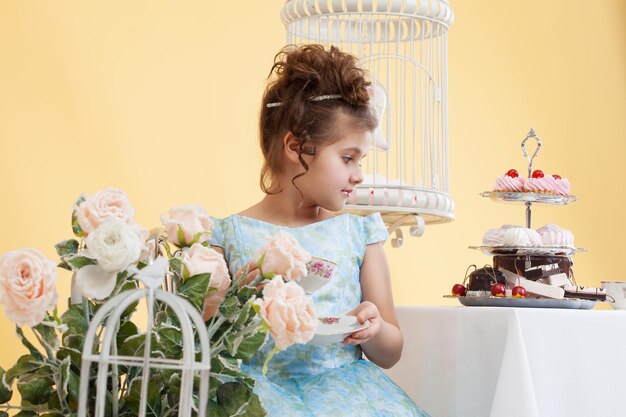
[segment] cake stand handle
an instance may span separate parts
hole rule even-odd
[[[528,164],[528,178],[530,178],[532,174],[532,165],[533,161],[538,154],[542,144],[541,140],[537,137],[536,133],[532,127],[525,138],[521,143],[521,148],[523,153],[527,160]],[[532,202],[526,202],[526,227],[531,229],[531,212]],[[531,138],[535,140],[537,145],[534,153],[530,156],[526,149],[526,142]]]
[[[538,156],[539,151],[542,145],[541,140],[537,136],[533,128],[531,128],[525,138],[521,143],[521,147],[522,151],[528,162],[528,177],[530,178],[532,174],[532,164],[535,157]],[[536,148],[531,157],[526,150],[526,141],[532,138],[536,140],[537,144]]]

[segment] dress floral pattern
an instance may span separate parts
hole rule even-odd
[[[269,338],[256,357],[244,365],[244,369],[256,379],[255,390],[270,416],[309,417],[320,416],[400,417],[409,416],[426,416],[397,385],[384,374],[378,366],[362,358],[361,347],[354,345],[335,344],[320,346],[298,344],[276,354],[269,363],[268,372],[264,377],[261,372],[263,361],[273,347],[273,341]],[[334,275],[330,282],[312,295],[318,317],[343,316],[361,303],[360,270],[367,245],[386,240],[388,235],[379,213],[364,217],[351,214],[342,214],[329,219],[300,227],[280,226],[239,215],[233,215],[222,220],[214,219],[215,226],[210,243],[223,248],[230,270],[233,275],[246,263],[254,258],[260,248],[273,236],[281,230],[285,230],[297,239],[300,245],[312,255],[334,261],[337,265]]]

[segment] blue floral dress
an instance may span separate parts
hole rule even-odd
[[[378,366],[362,358],[361,348],[356,345],[335,344],[320,346],[296,344],[275,355],[269,363],[268,372],[264,377],[261,372],[263,361],[273,347],[273,340],[269,338],[256,357],[244,365],[244,370],[254,377],[256,382],[254,391],[260,398],[269,416],[309,417],[318,416],[400,417],[407,416],[426,416],[399,387],[382,372]],[[332,281],[311,295],[318,317],[341,316],[353,309],[361,302],[360,269],[364,257],[366,245],[386,240],[388,235],[379,213],[364,217],[351,214],[342,214],[329,219],[300,227],[279,226],[240,215],[233,215],[222,220],[214,219],[215,226],[210,243],[223,248],[232,275],[255,256],[258,250],[273,236],[281,230],[287,231],[312,255],[335,261],[337,265]]]

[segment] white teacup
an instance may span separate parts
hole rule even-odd
[[[607,296],[607,301],[611,302],[611,306],[615,309],[622,310],[626,310],[626,282],[602,281],[600,286],[606,290]]]
[[[310,261],[307,264],[307,268],[308,274],[299,281],[299,285],[304,289],[306,293],[310,294],[316,291],[330,281],[334,273],[336,267],[336,263],[332,261],[317,257],[312,257]]]

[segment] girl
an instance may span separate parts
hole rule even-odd
[[[400,358],[404,341],[395,316],[388,266],[382,244],[389,237],[379,214],[363,217],[351,214],[337,214],[357,185],[362,182],[361,160],[366,156],[377,120],[369,106],[368,83],[352,56],[332,47],[328,51],[318,45],[287,47],[277,55],[271,72],[277,77],[266,89],[263,99],[260,120],[260,144],[265,159],[261,174],[261,187],[266,195],[260,202],[238,214],[216,221],[211,244],[224,253],[231,272],[249,270],[248,281],[259,271],[250,261],[269,237],[281,230],[289,231],[310,254],[335,261],[337,268],[331,282],[312,294],[318,317],[355,315],[360,323],[369,320],[370,326],[347,336],[341,344],[323,346],[295,345],[275,355],[265,376],[260,371],[265,355],[272,349],[271,340],[245,368],[256,378],[255,390],[270,416],[419,416],[426,415],[379,369],[392,367]],[[363,352],[370,361],[362,359]]]

